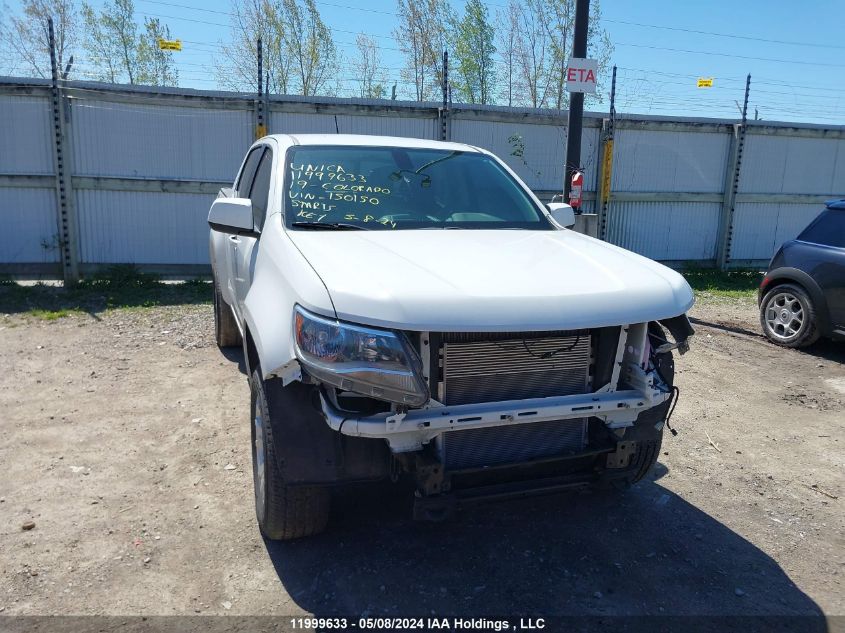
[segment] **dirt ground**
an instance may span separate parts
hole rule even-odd
[[[667,436],[654,476],[625,494],[573,493],[477,507],[441,524],[411,522],[407,493],[384,488],[349,491],[339,496],[327,534],[290,544],[265,543],[254,519],[249,445],[248,386],[236,353],[224,355],[212,344],[212,307],[204,305],[118,310],[46,321],[22,314],[0,315],[0,611],[2,615],[97,614],[128,615],[209,614],[429,615],[796,614],[845,614],[845,435],[845,344],[820,343],[808,351],[781,350],[760,337],[753,300],[702,297],[693,312],[697,332],[690,353],[677,360],[680,400],[673,422],[680,435]]]

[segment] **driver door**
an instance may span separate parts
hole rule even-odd
[[[225,246],[226,288],[228,292],[228,297],[232,299],[229,303],[240,316],[240,311],[238,307],[239,299],[237,295],[236,272],[238,267],[237,263],[242,237],[236,234],[227,234],[225,238]],[[259,146],[252,149],[248,155],[232,193],[233,197],[248,198],[254,181],[259,162],[264,151],[264,146]]]
[[[258,148],[261,152],[254,178],[249,191],[249,197],[252,203],[255,235],[239,235],[234,243],[233,256],[233,276],[238,314],[242,313],[244,301],[252,283],[259,239],[258,235],[263,227],[270,198],[270,190],[272,183],[272,172],[273,152],[269,147],[263,146]]]

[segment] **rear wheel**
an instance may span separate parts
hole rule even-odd
[[[792,284],[783,284],[775,287],[768,291],[761,302],[760,311],[760,320],[763,331],[769,340],[776,344],[786,347],[795,348],[807,346],[815,342],[819,337],[819,331],[817,327],[815,309],[809,296],[802,287]]]
[[[260,530],[265,537],[276,540],[289,540],[317,534],[324,530],[328,521],[330,506],[330,492],[328,488],[312,486],[286,486],[280,472],[274,447],[274,425],[277,431],[282,427],[280,420],[271,418],[285,412],[270,411],[265,388],[283,388],[276,384],[268,385],[261,377],[260,371],[256,368],[251,377],[252,453],[256,514]]]
[[[234,315],[229,305],[223,299],[216,281],[213,282],[214,291],[214,296],[213,303],[214,307],[215,339],[218,347],[223,348],[241,346],[242,342],[240,334],[235,319]]]

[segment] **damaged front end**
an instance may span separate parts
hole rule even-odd
[[[380,342],[369,327],[352,336],[312,332],[313,340],[297,343],[303,381],[317,385],[319,409],[329,427],[343,436],[383,441],[389,447],[390,475],[410,474],[417,484],[417,516],[436,518],[459,503],[517,495],[536,494],[612,480],[637,481],[651,468],[673,396],[673,349],[684,354],[693,331],[685,314],[664,321],[571,331],[479,333],[429,332],[388,332]],[[330,359],[319,365],[299,350],[304,345]],[[367,362],[355,362],[363,357],[376,372],[367,371]]]

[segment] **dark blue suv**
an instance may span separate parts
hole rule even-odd
[[[836,339],[845,339],[845,200],[828,201],[825,209],[796,239],[785,242],[773,257],[758,292],[761,325],[766,336],[774,343],[788,347],[801,347],[812,344],[821,336]]]

